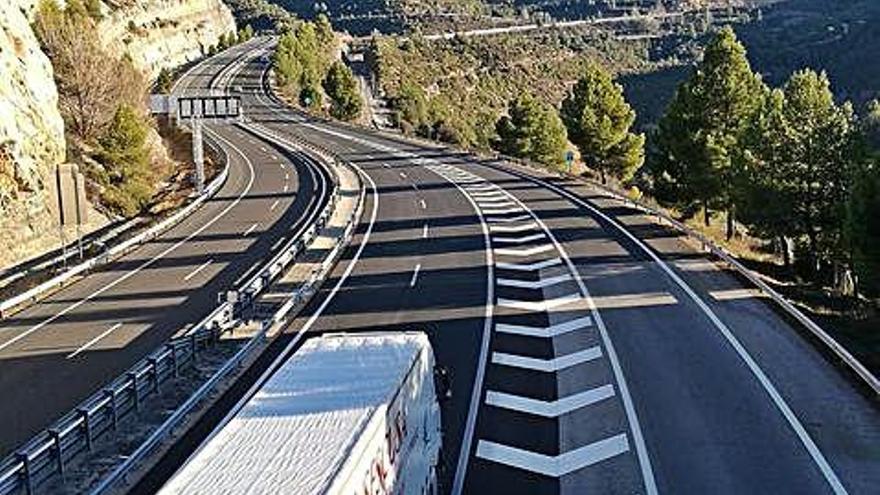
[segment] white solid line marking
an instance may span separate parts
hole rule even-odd
[[[279,202],[279,200],[275,200],[273,204],[270,207],[270,211],[274,211],[274,209],[278,206]]]
[[[558,477],[622,454],[629,450],[628,440],[625,434],[621,434],[605,439],[556,456],[550,456],[521,449],[485,440],[479,440],[476,455],[483,459],[552,477]]]
[[[646,447],[641,427],[616,351],[608,333],[601,315],[594,303],[586,286],[580,277],[577,269],[565,250],[558,241],[549,228],[538,215],[532,212],[533,218],[541,227],[555,246],[571,272],[574,276],[581,293],[586,298],[598,329],[619,390],[620,395],[629,424],[639,462],[646,494],[651,495],[658,495],[658,491],[651,462]],[[558,192],[560,189],[553,185],[536,180],[524,175],[511,172],[513,176],[518,176],[539,184]],[[569,199],[574,197],[568,194]],[[514,199],[522,204],[518,199]]]
[[[422,238],[427,238],[428,236],[429,231],[429,227],[427,223],[423,225]]]
[[[196,268],[194,270],[184,277],[183,281],[187,281],[189,280],[201,271],[212,263],[213,259],[209,259],[209,260],[203,263],[203,264]]]
[[[593,320],[590,316],[586,316],[563,323],[552,325],[548,327],[537,327],[497,323],[494,329],[498,332],[520,335],[535,337],[551,338],[573,331],[588,327],[593,325]]]
[[[599,387],[581,392],[549,402],[511,394],[489,390],[486,394],[485,403],[492,406],[516,411],[548,418],[556,418],[560,416],[612,397],[614,396],[614,388],[610,383]]]
[[[492,359],[493,364],[544,372],[556,372],[582,363],[591,361],[602,356],[601,347],[595,346],[579,351],[550,359],[543,359],[498,352],[493,352]]]
[[[256,229],[259,224],[260,223],[255,223],[249,227],[243,234],[243,236],[247,236],[255,230],[253,229]]]
[[[542,232],[537,233],[521,237],[493,237],[493,241],[504,243],[521,244],[533,241],[544,238],[546,236]]]
[[[543,245],[521,248],[496,248],[495,253],[499,255],[526,257],[553,250],[554,248],[552,244],[545,244]]]
[[[534,271],[542,269],[561,264],[561,259],[557,257],[550,259],[526,264],[522,264],[498,262],[496,263],[496,267],[500,269],[504,269],[520,271]]]
[[[821,472],[829,485],[836,494],[841,495],[848,493],[831,466],[793,411],[761,368],[727,326],[681,277],[639,239],[607,215],[571,193],[552,184],[517,173],[513,173],[543,186],[563,196],[607,221],[638,246],[681,288],[702,311],[724,337],[764,389],[797,436]],[[650,493],[657,493],[656,486]],[[597,320],[602,330],[602,323]],[[640,434],[637,442],[642,439]],[[609,355],[613,352],[609,348]],[[605,336],[603,331],[603,341]]]
[[[57,313],[0,345],[1,351],[47,325],[106,291],[128,279],[145,268],[151,265],[169,253],[198,235],[224,216],[233,208],[240,203],[243,197],[250,191],[255,178],[254,169],[251,161],[236,147],[228,140],[216,134],[219,140],[223,141],[238,153],[244,160],[248,167],[250,175],[248,182],[245,188],[235,199],[216,215],[189,235],[140,265],[80,300],[66,307]]]
[[[416,264],[409,285],[410,287],[414,287],[416,284],[421,267],[421,264]]]
[[[573,280],[571,274],[566,273],[553,277],[543,278],[537,281],[531,281],[512,279],[506,279],[500,278],[496,280],[497,285],[503,286],[532,289],[541,289],[567,281]]]
[[[91,340],[87,342],[79,348],[74,351],[66,356],[66,359],[70,359],[78,355],[114,331],[122,326],[122,323],[116,323],[99,335]]]
[[[490,226],[491,231],[495,232],[514,233],[520,232],[537,228],[537,224],[533,222],[529,222],[524,224],[516,225],[494,225]]]
[[[273,252],[284,242],[286,238],[284,237],[282,237],[272,245],[270,251],[274,251]]]
[[[234,287],[238,286],[241,281],[247,278],[254,271],[259,267],[259,262],[253,265],[243,274],[236,279],[233,284]]]
[[[545,311],[583,300],[580,294],[571,294],[567,295],[540,301],[529,301],[499,298],[498,301],[498,306],[535,312]]]

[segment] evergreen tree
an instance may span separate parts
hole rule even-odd
[[[513,156],[523,158],[554,167],[561,167],[567,140],[565,127],[554,108],[529,96],[523,96],[510,101],[508,107],[508,115],[503,116],[496,122],[496,131],[498,138],[494,144],[498,151]]]
[[[876,160],[859,172],[855,179],[851,195],[848,201],[846,212],[845,235],[851,254],[853,266],[859,278],[857,289],[866,289],[875,295],[880,293],[880,162]]]
[[[868,143],[874,151],[880,153],[880,100],[874,99],[867,105],[867,111],[862,123],[862,128]]]
[[[100,149],[98,159],[105,168],[99,179],[104,188],[102,199],[105,204],[123,215],[133,215],[147,205],[154,191],[154,180],[149,160],[149,153],[146,143],[148,127],[143,116],[130,106],[123,104],[117,110],[109,126],[99,141]]]
[[[814,270],[823,261],[841,261],[845,256],[845,246],[841,243],[848,193],[854,176],[865,161],[850,104],[836,105],[827,76],[808,70],[795,72],[786,83],[781,93],[775,91],[759,114],[765,123],[749,126],[744,141],[750,149],[744,156],[744,168],[747,172],[749,194],[739,199],[746,221],[760,232],[775,236],[790,236],[802,243],[813,262]]]
[[[358,84],[350,68],[340,61],[336,61],[331,65],[323,84],[323,88],[331,100],[330,114],[334,117],[341,120],[353,120],[360,114],[362,106],[362,100]]]
[[[247,24],[244,28],[240,29],[238,35],[238,39],[239,43],[246,42],[250,40],[254,37],[254,31],[251,25]]]
[[[571,90],[562,103],[561,112],[562,121],[567,129],[569,138],[577,146],[586,165],[599,171],[603,184],[608,174],[624,181],[629,180],[644,161],[644,135],[632,133],[630,129],[635,119],[635,113],[625,99],[622,86],[614,82],[610,73],[596,63],[587,63],[586,72]]]
[[[170,70],[164,67],[163,67],[157,77],[156,84],[156,90],[161,94],[170,94],[173,86],[173,77]]]
[[[746,56],[746,51],[730,27],[725,27],[706,47],[703,59],[692,76],[679,87],[673,100],[659,124],[652,162],[652,169],[659,198],[692,212],[701,206],[704,210],[704,220],[708,226],[710,209],[719,209],[728,211],[728,238],[733,234],[733,200],[732,189],[734,182],[735,160],[742,132],[754,113],[760,108],[766,89],[759,76],[752,71]]]

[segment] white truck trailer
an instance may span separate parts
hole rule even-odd
[[[436,472],[441,444],[440,414],[433,380],[434,360],[432,349],[425,333],[331,334],[309,340],[285,363],[223,424],[200,447],[161,490],[161,494],[316,494],[367,495],[390,494],[434,494],[437,490]]]

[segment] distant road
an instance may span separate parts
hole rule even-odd
[[[247,112],[279,132],[302,136],[334,151],[363,171],[368,199],[357,235],[319,294],[284,331],[293,349],[306,336],[324,332],[358,332],[395,329],[428,331],[439,363],[450,370],[453,396],[443,404],[445,489],[451,493],[572,494],[591,493],[748,494],[875,493],[880,483],[880,417],[876,397],[866,397],[855,383],[741,280],[714,263],[678,234],[581,183],[440,146],[404,141],[394,136],[313,119],[284,107],[262,92],[266,62],[256,57],[240,72],[235,83],[255,93]]]
[[[235,126],[209,124],[208,128],[230,157],[230,176],[215,196],[179,224],[152,241],[8,319],[0,321],[0,397],[5,405],[0,410],[0,455],[6,455],[75,406],[189,324],[197,322],[216,307],[218,294],[254,273],[257,264],[265,260],[309,217],[306,213],[320,210],[328,199],[333,182],[322,168],[309,165]],[[192,70],[178,86],[178,94],[206,94],[213,74],[251,48],[243,45],[229,50]]]

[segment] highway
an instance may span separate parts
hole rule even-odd
[[[281,132],[299,135],[334,151],[364,172],[368,198],[357,236],[319,294],[285,330],[284,341],[291,351],[310,335],[328,331],[425,330],[431,337],[438,363],[451,371],[451,397],[443,402],[444,444],[443,487],[450,493],[698,493],[731,494],[875,493],[880,483],[880,420],[876,403],[776,310],[674,231],[654,224],[650,218],[616,203],[585,184],[439,146],[406,141],[392,136],[308,118],[285,108],[265,93],[266,60],[257,56],[233,81],[250,95],[246,114]]]
[[[0,456],[9,453],[170,338],[183,332],[216,308],[218,293],[243,284],[270,255],[312,222],[328,200],[334,186],[328,171],[309,160],[290,154],[232,124],[206,124],[207,131],[229,155],[229,176],[216,195],[169,231],[0,323],[0,396],[6,405],[0,409]],[[215,73],[252,47],[237,47],[194,67],[177,85],[176,94],[205,95]]]

